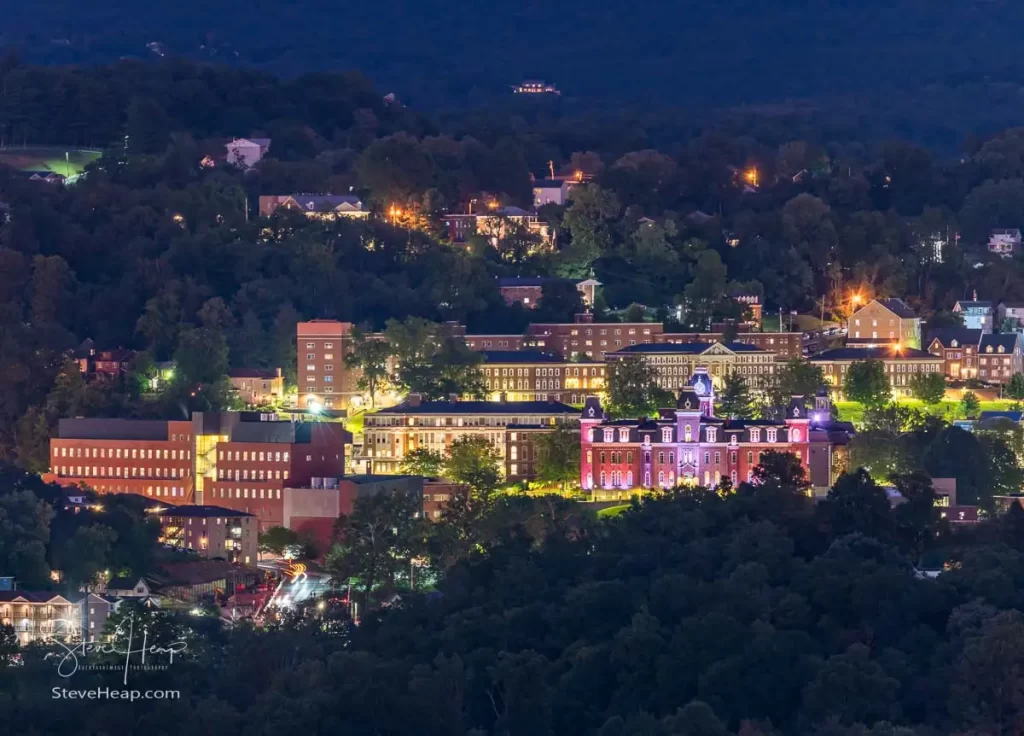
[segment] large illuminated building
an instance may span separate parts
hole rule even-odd
[[[344,474],[345,443],[351,438],[340,423],[279,421],[275,415],[251,412],[197,413],[188,421],[109,419],[60,419],[57,437],[50,441],[51,471],[47,478],[63,485],[84,485],[102,493],[133,493],[172,504],[214,504],[251,513],[262,519],[269,505],[281,499],[281,490],[288,485],[308,485],[314,477],[337,477]]]
[[[561,424],[575,425],[578,415],[578,409],[553,400],[539,401],[425,401],[419,394],[411,394],[398,405],[365,414],[363,456],[368,472],[376,474],[398,474],[407,455],[418,448],[443,454],[457,438],[476,436],[485,438],[494,448],[498,455],[503,477],[510,482],[534,479],[536,472],[537,449],[535,441],[538,435],[554,431]]]
[[[728,419],[714,416],[715,387],[708,370],[698,367],[681,391],[674,409],[661,409],[657,418],[608,419],[597,397],[587,398],[581,417],[581,486],[599,497],[617,497],[642,489],[669,489],[681,485],[715,486],[726,479],[734,485],[751,481],[762,454],[768,451],[792,452],[806,469],[813,486],[823,488],[831,485],[838,465],[836,454],[853,434],[852,425],[832,421],[828,396],[823,392],[809,400],[795,395],[776,419]]]

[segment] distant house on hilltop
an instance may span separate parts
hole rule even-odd
[[[964,300],[957,301],[953,308],[954,313],[962,315],[965,327],[969,329],[978,329],[989,332],[993,329],[993,305],[991,301],[979,301],[975,299],[970,301]]]
[[[312,219],[333,219],[340,217],[361,219],[369,217],[369,211],[358,197],[349,195],[292,194],[290,195],[263,195],[259,197],[259,212],[261,216],[268,216],[280,211],[300,211]]]
[[[265,138],[255,138],[251,139],[237,138],[226,144],[227,162],[240,168],[247,169],[258,163],[267,152],[271,144],[271,139]]]
[[[37,171],[24,171],[23,174],[27,176],[30,181],[41,181],[54,184],[65,182],[65,177],[64,176],[55,172],[47,170],[41,170]]]
[[[1022,237],[1020,229],[999,229],[993,230],[989,238],[988,245],[989,252],[1005,257],[1009,257],[1021,247]]]
[[[547,83],[541,80],[525,80],[517,85],[513,85],[512,90],[517,94],[547,94],[560,95],[561,93],[555,85]]]

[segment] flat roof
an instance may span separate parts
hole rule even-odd
[[[119,419],[102,418],[61,418],[58,424],[58,439],[126,440],[137,441],[167,441],[169,437],[169,422],[164,420]]]
[[[484,414],[488,415],[503,414],[515,415],[520,414],[565,415],[578,416],[579,410],[569,405],[553,401],[532,401],[512,402],[490,401],[423,401],[417,406],[409,405],[408,399],[398,405],[373,412],[366,416],[393,414]]]
[[[153,512],[160,516],[169,517],[209,518],[216,517],[251,517],[253,514],[223,507],[207,505],[182,505],[180,506],[173,506],[161,507],[161,511]]]

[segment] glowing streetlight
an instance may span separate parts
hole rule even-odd
[[[858,304],[862,303],[863,299],[862,295],[858,293],[852,294],[851,300],[854,305],[858,305]]]
[[[401,208],[396,206],[392,206],[389,211],[393,226],[396,224],[397,218],[401,216],[402,212]]]
[[[583,177],[584,175],[582,170],[575,170],[573,174],[574,177],[577,182],[581,182],[583,181]]]
[[[744,172],[744,178],[748,184],[754,187],[758,187],[759,175],[757,169],[752,167]]]

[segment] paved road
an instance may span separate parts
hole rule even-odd
[[[297,604],[320,597],[330,590],[331,577],[322,573],[307,572],[304,565],[297,563],[284,572],[284,576],[268,603],[268,607],[286,608],[293,607]]]

